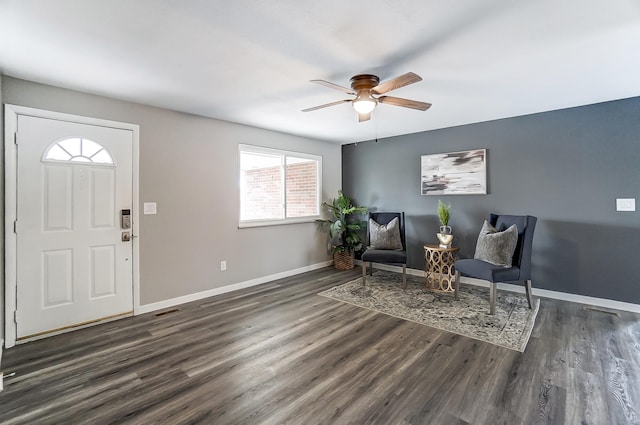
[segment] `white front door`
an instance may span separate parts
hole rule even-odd
[[[19,115],[17,125],[17,210],[16,235],[17,251],[16,270],[17,290],[16,337],[20,339],[133,313],[132,256],[132,241],[123,241],[123,232],[131,233],[131,229],[121,229],[121,211],[132,209],[132,159],[133,135],[131,130],[106,127],[23,115]]]

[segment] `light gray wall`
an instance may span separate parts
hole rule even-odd
[[[1,284],[0,291],[0,305],[2,308],[0,311],[0,340],[4,340],[5,321],[4,302],[4,284],[5,280],[4,269],[4,213],[3,218],[0,222],[0,237],[2,242],[0,242],[0,280]],[[0,166],[3,170],[0,174],[0,210],[4,212],[4,108],[0,108]],[[0,105],[3,105],[3,82],[1,77],[0,80]],[[0,344],[0,357],[3,346],[3,344]]]
[[[407,217],[407,232],[410,268],[424,268],[422,244],[437,242],[435,235],[439,225],[436,212],[438,198],[452,205],[451,225],[462,257],[472,257],[482,221],[491,212],[510,214],[530,214],[539,218],[534,239],[533,272],[533,287],[640,304],[640,275],[636,269],[640,253],[640,212],[615,212],[615,198],[640,198],[640,97],[624,100],[420,133],[381,140],[343,146],[343,188],[357,203],[382,210],[405,210]],[[458,151],[476,148],[488,148],[488,195],[460,196],[420,196],[420,155]]]
[[[326,235],[318,230],[314,223],[296,224],[246,229],[238,229],[239,200],[237,159],[238,144],[243,143],[322,155],[323,161],[323,199],[334,197],[341,184],[341,148],[337,145],[240,125],[48,86],[4,76],[3,102],[7,103],[140,125],[140,209],[143,202],[157,202],[158,215],[140,215],[140,268],[141,304],[148,304],[320,263],[329,259],[326,248]],[[228,271],[220,272],[220,260],[228,261]]]

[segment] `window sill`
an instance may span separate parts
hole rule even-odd
[[[312,223],[321,218],[321,216],[311,217],[297,218],[282,220],[265,220],[245,222],[241,222],[237,225],[239,229],[246,228],[273,226],[285,225],[307,223]]]

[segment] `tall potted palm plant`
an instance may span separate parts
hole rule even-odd
[[[322,227],[328,227],[330,240],[330,249],[334,258],[334,268],[343,270],[353,269],[354,263],[355,252],[362,249],[362,241],[359,231],[361,228],[360,220],[357,220],[355,216],[363,214],[367,212],[367,208],[362,206],[354,206],[350,198],[340,190],[337,198],[333,199],[331,203],[323,202],[323,206],[328,210],[332,217],[327,219],[316,220]]]

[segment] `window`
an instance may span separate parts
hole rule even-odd
[[[100,164],[109,165],[113,165],[112,157],[106,149],[98,143],[88,139],[78,138],[66,138],[55,143],[48,148],[44,153],[43,160],[47,162],[76,162]]]
[[[240,227],[244,227],[306,221],[317,218],[320,213],[321,171],[321,157],[313,155],[291,152],[246,145],[239,145],[240,179]]]

